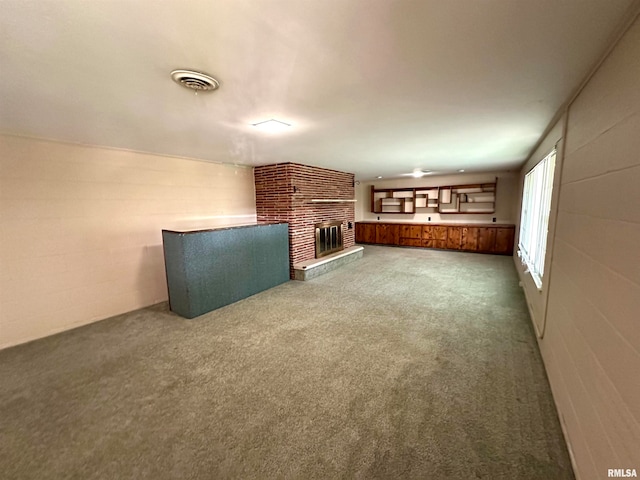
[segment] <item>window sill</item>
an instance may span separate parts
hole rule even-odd
[[[528,274],[532,279],[535,285],[538,292],[542,293],[543,282],[543,278],[531,270],[531,266],[528,260],[519,248],[517,254],[520,259],[521,264],[524,268],[523,274]]]

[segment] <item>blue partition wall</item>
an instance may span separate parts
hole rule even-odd
[[[192,318],[229,304],[285,282],[289,280],[289,247],[287,222],[276,224],[262,224],[183,232],[167,230],[162,230],[166,273],[171,310],[186,318]]]

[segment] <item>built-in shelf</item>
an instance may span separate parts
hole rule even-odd
[[[421,213],[462,214],[489,214],[495,212],[497,177],[494,183],[484,183],[459,185],[377,189],[371,185],[371,212],[376,213],[410,214]]]

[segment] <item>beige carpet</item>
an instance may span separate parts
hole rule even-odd
[[[307,283],[293,281],[193,320],[183,320],[159,305],[0,352],[0,476],[4,479],[218,479],[323,478],[508,479],[557,480],[574,478],[511,257],[428,250],[367,246],[363,259]]]

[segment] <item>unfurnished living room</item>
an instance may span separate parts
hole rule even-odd
[[[0,479],[386,479],[587,480],[638,477],[640,457],[640,0],[1,0],[0,13]]]

